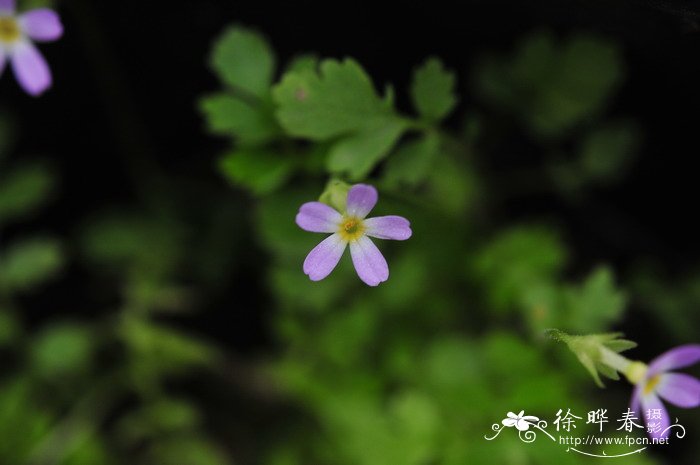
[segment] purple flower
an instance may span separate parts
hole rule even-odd
[[[304,273],[313,281],[319,281],[329,275],[336,266],[348,244],[354,266],[361,280],[373,287],[388,279],[389,271],[386,260],[369,237],[382,239],[405,240],[411,237],[412,233],[409,221],[399,216],[385,216],[365,219],[376,203],[378,198],[377,190],[369,185],[357,184],[350,189],[347,196],[347,207],[344,215],[322,202],[310,202],[302,205],[296,217],[296,223],[305,231],[324,233],[333,233],[312,250],[305,259],[303,266]]]
[[[15,0],[0,0],[0,76],[2,75],[8,61],[10,62],[15,76],[22,88],[29,94],[37,97],[52,85],[52,78],[49,66],[32,42],[46,42],[58,40],[63,35],[63,28],[58,14],[49,9],[35,9],[19,15],[15,13]]]
[[[652,361],[640,381],[636,383],[631,404],[631,409],[644,417],[649,435],[656,438],[666,438],[669,433],[667,429],[670,425],[670,418],[660,398],[678,407],[691,408],[700,406],[700,380],[686,374],[670,372],[672,370],[687,367],[700,361],[700,345],[685,345],[673,349],[661,355]]]

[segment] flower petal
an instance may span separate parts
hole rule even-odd
[[[36,41],[51,41],[59,39],[63,34],[63,27],[59,15],[52,10],[45,8],[28,11],[19,17],[19,21],[23,31],[27,36]]]
[[[644,422],[648,427],[650,422],[659,422],[659,427],[655,428],[655,431],[651,431],[647,430],[648,435],[653,438],[664,438],[669,437],[670,431],[665,431],[670,425],[670,418],[666,409],[662,402],[654,393],[641,397],[641,404],[643,411],[639,415],[644,418]],[[660,410],[661,412],[660,419],[651,420],[647,419],[646,412],[648,410]]]
[[[700,345],[694,344],[690,344],[677,347],[666,352],[653,360],[650,364],[647,373],[647,378],[659,373],[686,367],[694,364],[700,361]]]
[[[7,55],[3,48],[1,46],[0,48],[0,77],[1,77],[4,71],[7,61]]]
[[[642,389],[641,384],[637,384],[634,388],[632,398],[631,397],[630,410],[633,412],[639,417],[642,415],[641,398]]]
[[[389,271],[387,262],[375,244],[367,236],[361,236],[358,240],[351,242],[350,247],[351,254],[354,266],[358,274],[362,281],[371,286],[375,286],[387,280],[389,276]]]
[[[343,241],[340,235],[336,233],[330,236],[316,246],[307,256],[304,262],[303,267],[304,273],[313,281],[318,281],[323,279],[328,276],[337,265],[346,247],[347,243]]]
[[[692,376],[679,373],[668,373],[661,376],[656,391],[660,397],[674,405],[685,408],[692,408],[700,406],[700,381]]]
[[[400,216],[383,216],[366,219],[364,222],[366,229],[366,235],[382,239],[401,240],[405,240],[411,237],[412,233],[410,226],[410,222],[406,219]]]
[[[332,233],[337,231],[339,222],[342,220],[342,215],[329,206],[320,202],[309,202],[302,205],[296,217],[296,222],[299,227],[307,231],[314,232]]]
[[[373,186],[362,184],[355,185],[349,190],[347,198],[347,212],[349,215],[364,219],[376,204],[378,199],[378,195],[377,191]]]
[[[508,412],[506,416],[512,419],[519,419],[519,418],[516,414],[512,412]]]
[[[5,13],[14,13],[16,9],[15,0],[0,0],[0,12]]]
[[[38,96],[50,87],[52,83],[52,78],[50,70],[46,61],[37,49],[31,44],[25,42],[17,45],[12,52],[12,65],[15,76],[18,82],[27,93],[33,96]]]
[[[512,418],[507,418],[503,420],[502,419],[502,424],[507,427],[512,427],[516,425],[517,420]]]

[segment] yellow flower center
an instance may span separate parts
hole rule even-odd
[[[643,394],[646,396],[653,392],[657,386],[660,380],[661,375],[657,374],[649,379],[646,383],[643,390]]]
[[[0,42],[10,43],[14,42],[19,39],[21,35],[21,31],[19,26],[15,18],[11,17],[0,17]]]
[[[355,241],[361,237],[364,233],[365,227],[361,219],[354,217],[344,217],[340,224],[339,233],[343,239],[347,242]]]

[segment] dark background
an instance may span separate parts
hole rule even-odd
[[[600,189],[578,202],[565,202],[554,196],[536,194],[515,200],[505,211],[503,221],[535,216],[556,217],[562,223],[582,267],[604,260],[623,273],[635,268],[638,256],[654,256],[670,276],[692,269],[698,257],[696,142],[697,111],[700,101],[700,2],[622,1],[534,1],[407,2],[397,6],[352,2],[245,2],[202,0],[195,2],[98,2],[77,0],[62,2],[60,9],[67,31],[62,41],[42,47],[54,71],[54,88],[39,100],[25,96],[7,75],[0,82],[0,91],[11,110],[19,115],[19,144],[26,152],[48,155],[60,172],[61,184],[48,213],[21,228],[55,231],[69,237],[79,222],[109,204],[147,203],[135,178],[160,172],[186,176],[230,198],[232,210],[251,200],[228,187],[215,168],[216,157],[226,144],[207,134],[195,103],[200,96],[217,89],[217,81],[206,65],[211,42],[231,21],[254,27],[268,36],[283,62],[298,52],[313,50],[326,57],[354,56],[382,86],[388,81],[405,90],[411,69],[426,56],[436,54],[457,72],[465,96],[471,68],[484,50],[509,52],[520,37],[534,30],[547,29],[562,37],[577,31],[595,32],[621,45],[627,67],[626,80],[612,104],[612,115],[633,116],[643,129],[643,142],[637,159],[624,181],[610,189]],[[265,323],[266,298],[260,284],[260,266],[251,260],[230,275],[231,287],[209,304],[220,309],[198,325],[211,336],[240,351],[262,350],[271,342]],[[44,318],[42,302],[52,300],[54,309],[78,313],[95,311],[90,308],[75,308],[75,302],[90,301],[81,285],[85,271],[74,263],[65,275],[39,295],[28,298],[32,318]],[[489,155],[486,168],[494,173],[537,162],[538,155],[515,133]],[[466,109],[480,105],[468,97],[460,103]],[[398,92],[399,107],[407,107],[407,96]],[[648,345],[643,351],[652,354],[658,349]],[[250,220],[241,212],[240,221]]]

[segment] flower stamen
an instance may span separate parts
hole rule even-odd
[[[339,232],[341,236],[345,241],[350,242],[359,239],[364,233],[365,228],[363,223],[361,219],[354,217],[344,217],[340,224]]]
[[[643,393],[645,396],[651,394],[655,389],[659,383],[660,381],[660,374],[657,374],[649,379],[646,383],[643,390]]]
[[[11,43],[17,41],[21,36],[21,31],[19,25],[16,20],[12,17],[4,17],[0,16],[0,42]]]

